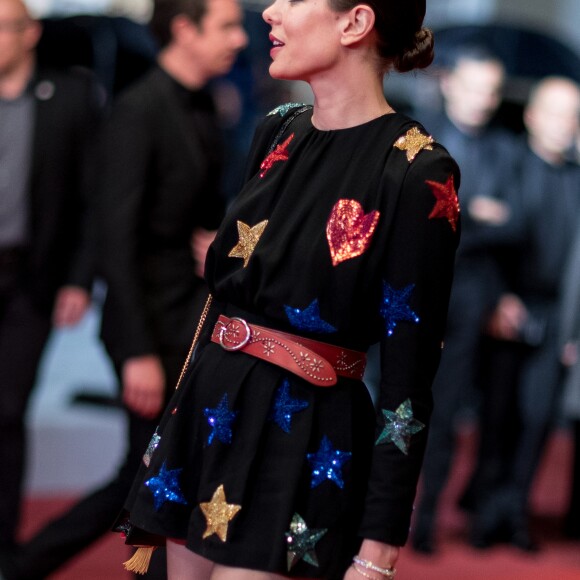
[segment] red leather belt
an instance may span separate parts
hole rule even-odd
[[[359,380],[363,377],[366,364],[366,355],[363,353],[248,323],[244,319],[236,317],[230,318],[220,315],[212,333],[211,341],[218,344],[228,351],[240,351],[279,366],[299,376],[312,384],[319,386],[331,386],[337,383],[337,375]]]

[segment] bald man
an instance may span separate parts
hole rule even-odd
[[[40,357],[52,327],[74,324],[81,318],[89,303],[89,292],[92,280],[91,246],[83,237],[86,231],[84,217],[87,177],[85,171],[90,137],[93,133],[97,115],[94,86],[88,77],[40,70],[36,65],[35,48],[41,34],[41,25],[32,18],[21,0],[0,0],[0,437],[0,554],[11,551],[14,545],[21,501],[25,445],[24,416],[33,387]]]
[[[523,115],[528,137],[519,157],[517,176],[511,186],[519,198],[520,242],[505,269],[510,275],[506,278],[507,290],[500,300],[488,326],[493,339],[493,359],[489,367],[495,371],[486,385],[481,429],[482,440],[477,472],[480,478],[478,486],[482,493],[473,526],[472,541],[477,547],[484,548],[500,541],[506,541],[526,551],[536,550],[537,546],[529,531],[529,494],[555,413],[561,387],[558,330],[561,278],[580,218],[580,167],[571,160],[574,141],[579,130],[580,88],[567,78],[551,77],[543,80],[532,91]]]

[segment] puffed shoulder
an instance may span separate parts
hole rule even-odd
[[[402,196],[403,200],[413,203],[419,212],[426,212],[428,220],[445,224],[454,233],[458,233],[460,214],[459,188],[460,184],[460,173],[458,165],[445,148],[433,140],[429,147],[421,150],[409,165],[403,185]]]
[[[429,149],[422,150],[409,166],[407,178],[416,179],[424,178],[429,179],[442,174],[453,174],[456,188],[458,191],[460,182],[460,170],[455,160],[443,146],[434,140]]]

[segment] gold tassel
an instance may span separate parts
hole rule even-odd
[[[123,564],[126,570],[138,574],[143,575],[147,573],[152,555],[155,549],[154,545],[149,547],[139,547],[131,558]]]

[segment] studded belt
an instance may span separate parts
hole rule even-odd
[[[359,380],[363,377],[366,364],[366,354],[359,352],[252,324],[241,318],[236,317],[230,318],[220,315],[212,333],[211,341],[218,344],[225,350],[243,352],[281,367],[299,376],[312,384],[319,386],[331,386],[337,383],[337,375]]]

